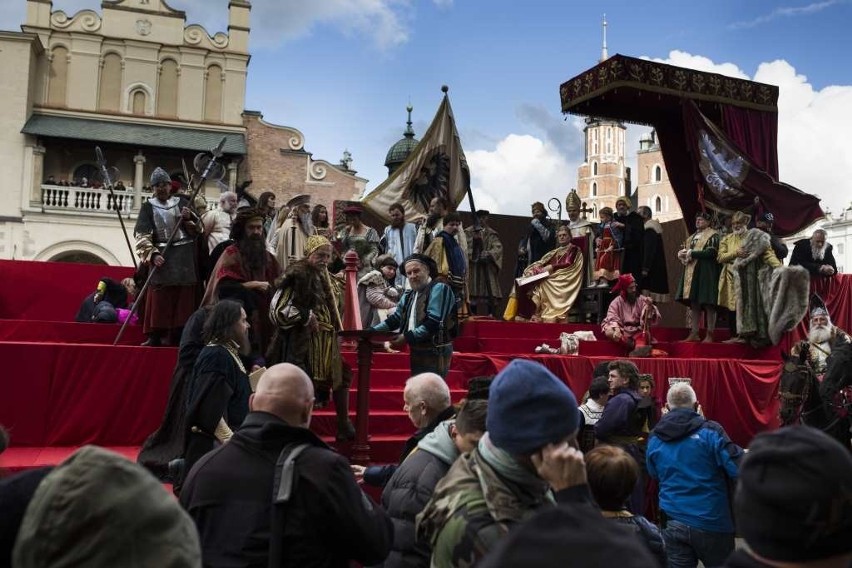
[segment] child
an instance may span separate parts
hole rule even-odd
[[[623,239],[623,229],[613,226],[613,210],[608,207],[602,207],[599,213],[600,221],[598,232],[599,236],[595,239],[596,247],[596,256],[594,276],[597,280],[596,287],[609,287],[609,281],[617,280],[620,273],[622,243]]]

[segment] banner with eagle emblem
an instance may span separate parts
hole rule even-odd
[[[443,99],[435,117],[422,139],[405,161],[396,171],[364,198],[363,205],[374,215],[386,222],[390,222],[388,210],[390,205],[396,202],[402,203],[406,212],[406,221],[414,221],[427,217],[430,200],[441,195],[446,198],[451,210],[455,210],[470,189],[470,172],[461,143],[446,90]]]

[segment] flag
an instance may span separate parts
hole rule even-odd
[[[390,221],[388,210],[391,204],[401,202],[406,210],[406,220],[411,221],[428,215],[429,204],[433,198],[440,196],[446,197],[450,210],[455,210],[470,189],[470,171],[463,151],[448,97],[446,92],[436,115],[424,136],[405,161],[396,171],[364,198],[363,206],[386,223]]]

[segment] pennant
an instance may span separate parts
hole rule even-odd
[[[406,212],[406,221],[415,221],[428,215],[429,204],[433,198],[441,196],[446,198],[450,209],[454,211],[470,189],[470,171],[463,151],[448,97],[446,92],[436,115],[424,136],[405,161],[392,175],[365,197],[362,203],[366,209],[386,222],[390,222],[388,210],[392,203],[401,202]]]

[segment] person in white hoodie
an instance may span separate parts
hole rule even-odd
[[[463,402],[455,418],[442,422],[430,433],[424,437],[396,470],[382,492],[382,506],[391,518],[394,528],[394,536],[392,550],[382,566],[386,568],[412,567],[426,567],[430,566],[431,549],[429,541],[416,541],[415,524],[416,516],[423,510],[439,480],[444,476],[458,456],[473,450],[486,428],[487,400],[470,400]]]

